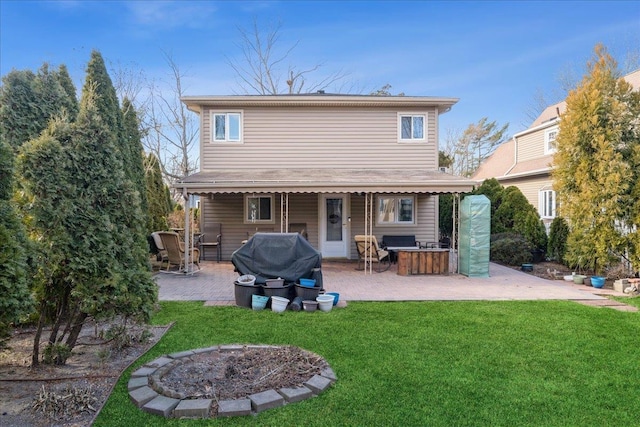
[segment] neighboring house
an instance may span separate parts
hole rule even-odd
[[[183,102],[200,117],[200,172],[185,178],[173,186],[186,195],[200,195],[201,226],[206,235],[208,224],[222,223],[222,259],[228,260],[245,239],[257,231],[276,232],[304,232],[310,243],[327,258],[357,259],[354,235],[368,232],[380,239],[384,234],[415,235],[419,242],[438,242],[438,194],[469,192],[475,181],[441,172],[438,168],[438,118],[458,101],[454,98],[356,95],[337,95],[320,93],[307,95],[193,96],[181,98]]]
[[[566,102],[562,101],[546,108],[529,128],[516,134],[508,141],[499,146],[495,151],[478,169],[471,178],[480,182],[486,179],[495,178],[504,186],[514,186],[518,187],[530,203],[536,207],[547,229],[556,215],[556,194],[553,188],[551,173],[553,166],[553,156],[556,150],[555,141],[559,129],[560,117],[566,110]],[[640,88],[640,69],[623,77],[637,90]]]

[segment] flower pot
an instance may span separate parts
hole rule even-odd
[[[316,283],[317,282],[313,279],[309,279],[301,278],[300,280],[299,278],[300,285],[306,287],[314,287]]]
[[[316,309],[318,308],[318,302],[310,300],[303,300],[303,307],[304,311],[308,312],[312,312],[317,310]]]
[[[593,276],[591,279],[591,285],[596,288],[601,288],[604,286],[605,282],[605,277],[597,276]]]
[[[289,303],[289,299],[276,296],[272,296],[274,297],[271,297],[271,308],[273,312],[280,313],[286,310],[287,307]]]
[[[255,295],[252,295],[252,309],[257,311],[265,308],[268,301],[270,297],[253,294]]]
[[[332,295],[334,297],[333,306],[336,306],[339,300],[339,293],[333,292],[328,292],[324,294],[327,295]]]
[[[304,301],[305,300],[314,300],[319,295],[320,289],[319,287],[307,287],[296,284],[295,285],[296,296],[302,297]]]
[[[244,285],[254,285],[256,280],[256,277],[252,275],[242,275],[236,280],[240,283]]]
[[[583,281],[583,284],[586,286],[592,286],[591,279],[591,277],[585,277]]]
[[[533,270],[533,265],[528,263],[526,263],[521,265],[521,271],[526,272],[532,272]]]
[[[280,278],[276,278],[278,279],[266,279],[265,284],[265,286],[270,287],[280,287],[284,286],[284,279]]]
[[[584,283],[584,279],[588,276],[580,275],[577,274],[573,276],[573,280],[574,284],[582,284]]]
[[[322,311],[327,312],[331,311],[335,299],[332,295],[328,295],[324,294],[326,295],[320,295],[316,297],[316,301],[318,302],[319,309]]]
[[[284,298],[289,298],[291,291],[291,282],[285,286],[282,285],[278,286],[270,286],[266,285],[262,287],[265,296],[271,297],[276,296]]]
[[[252,296],[259,294],[260,287],[243,283],[236,281],[234,284],[235,297],[236,305],[247,308],[252,308]]]

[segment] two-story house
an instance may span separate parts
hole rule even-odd
[[[458,101],[454,98],[356,95],[337,95],[320,93],[306,95],[192,96],[181,98],[187,107],[200,116],[200,172],[187,177],[175,185],[184,195],[200,195],[201,228],[207,230],[207,224],[222,224],[222,259],[228,259],[247,237],[258,231],[275,232],[303,231],[309,241],[326,258],[357,259],[354,234],[372,234],[379,238],[384,234],[415,235],[418,241],[438,241],[438,194],[469,192],[475,181],[440,172],[438,168],[438,118]]]
[[[556,150],[554,142],[559,130],[560,118],[566,109],[566,102],[562,101],[546,108],[528,129],[515,134],[511,139],[500,146],[494,152],[478,169],[471,178],[481,182],[486,179],[495,178],[504,186],[517,186],[532,205],[537,207],[539,214],[548,228],[556,214],[556,194],[553,188],[551,173],[553,166],[553,157]],[[640,69],[622,77],[633,86],[634,90],[640,89]]]

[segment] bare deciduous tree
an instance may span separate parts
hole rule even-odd
[[[274,25],[263,32],[258,23],[255,19],[251,31],[239,27],[240,41],[236,45],[242,53],[241,59],[227,59],[228,65],[237,73],[238,85],[243,93],[255,93],[263,95],[287,94],[298,94],[304,91],[309,93],[325,89],[331,85],[345,78],[349,74],[342,71],[334,72],[312,83],[308,79],[309,75],[319,70],[325,64],[319,63],[307,68],[301,68],[285,64],[294,50],[300,42],[295,42],[292,46],[284,50],[277,48],[280,37],[281,24]]]
[[[165,59],[169,67],[169,80],[166,84],[164,89],[152,82],[149,86],[149,97],[146,103],[145,114],[141,115],[141,120],[143,128],[143,144],[148,153],[152,153],[158,158],[164,179],[170,183],[196,172],[198,168],[198,159],[197,148],[199,132],[198,123],[195,116],[188,111],[186,106],[180,100],[185,94],[183,83],[184,75],[171,55],[164,52]],[[173,194],[175,200],[181,196]]]

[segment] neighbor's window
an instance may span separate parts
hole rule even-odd
[[[399,114],[399,139],[405,141],[421,141],[425,140],[425,129],[426,115],[419,115]]]
[[[240,142],[242,139],[242,112],[212,112],[212,118],[211,116],[212,126],[211,124],[212,140],[215,142]]]
[[[378,199],[377,224],[381,225],[390,224],[415,224],[415,197],[411,196],[379,196]]]
[[[245,196],[245,223],[273,223],[273,202],[274,198],[273,195],[263,195],[259,196]]]
[[[544,190],[539,192],[539,210],[541,218],[550,219],[555,218],[556,214],[556,196],[555,191],[551,190]]]
[[[554,127],[545,131],[545,154],[550,154],[555,152],[556,150],[556,145],[555,141],[557,137],[558,133],[558,127]]]

